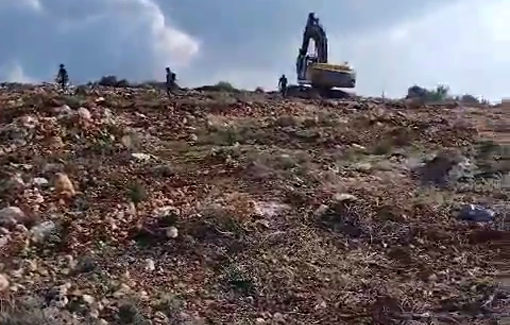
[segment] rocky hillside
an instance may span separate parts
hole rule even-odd
[[[426,107],[376,99],[334,100],[281,99],[277,94],[189,91],[169,99],[155,89],[81,89],[77,95],[65,96],[48,87],[0,90],[0,270],[1,324],[453,324],[503,324],[510,308],[510,218],[506,218],[510,195],[508,125],[510,113],[506,108],[461,107],[454,103]]]

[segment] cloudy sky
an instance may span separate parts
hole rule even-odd
[[[440,83],[448,84],[454,93],[470,93],[492,99],[510,96],[510,1],[504,0],[206,0],[0,0],[0,80],[38,82],[52,79],[60,62],[65,63],[73,83],[96,80],[103,75],[112,74],[132,80],[164,79],[164,67],[168,65],[176,71],[180,84],[191,86],[226,80],[244,88],[263,87],[267,89],[274,88],[279,75],[285,73],[294,81],[295,58],[308,12],[314,11],[321,20],[329,36],[331,63],[349,61],[358,71],[357,94],[378,95],[384,92],[391,96],[401,96],[412,83],[432,87]]]

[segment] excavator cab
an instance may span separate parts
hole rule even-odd
[[[314,65],[312,64],[318,63],[318,59],[316,56],[304,55],[299,61],[300,69],[299,67],[298,78],[298,83],[303,84],[310,84],[312,83],[310,79],[310,69],[308,69]]]

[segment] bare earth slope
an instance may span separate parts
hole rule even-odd
[[[403,102],[384,103],[374,100],[329,101],[282,99],[275,95],[247,93],[238,94],[191,92],[168,99],[153,90],[101,89],[70,97],[42,87],[20,91],[0,91],[0,296],[3,300],[0,324],[445,324],[503,324],[510,307],[509,283],[510,233],[506,217],[509,194],[508,134],[504,127],[510,112],[502,108],[462,108],[453,104],[409,109]],[[482,204],[497,212],[492,222],[476,223],[460,220],[457,212],[468,203]]]

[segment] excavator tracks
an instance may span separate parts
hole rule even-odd
[[[322,89],[313,87],[309,87],[296,85],[292,85],[287,88],[287,96],[300,98],[307,99],[347,99],[355,97],[355,94],[341,90],[337,89]]]

